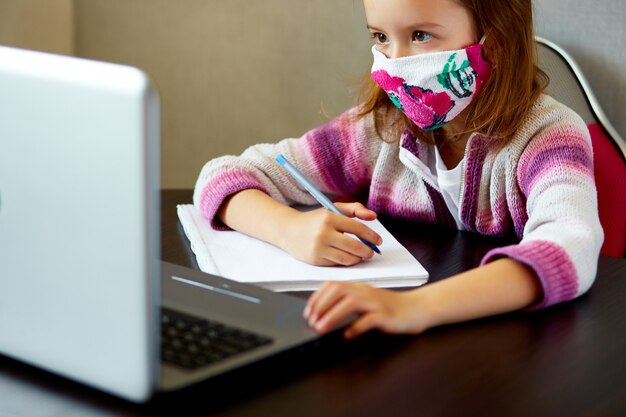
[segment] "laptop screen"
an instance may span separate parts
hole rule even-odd
[[[159,100],[146,75],[135,68],[0,46],[0,353],[10,356],[130,399],[144,400],[155,386],[158,367],[157,326],[159,267]]]

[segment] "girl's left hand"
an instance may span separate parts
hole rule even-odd
[[[310,298],[303,314],[312,328],[321,333],[331,330],[348,317],[356,313],[361,316],[346,328],[344,335],[347,339],[351,339],[365,332],[375,328],[388,333],[419,333],[427,329],[426,316],[420,312],[419,304],[415,300],[416,292],[399,292],[383,289],[375,288],[363,283],[352,283],[326,282]]]

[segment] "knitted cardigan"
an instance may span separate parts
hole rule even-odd
[[[534,309],[575,298],[588,290],[595,277],[603,233],[598,216],[591,143],[587,127],[577,114],[548,96],[542,95],[538,99],[522,126],[509,144],[499,152],[488,152],[486,137],[474,132],[466,145],[459,217],[466,230],[490,236],[516,236],[520,243],[491,250],[483,257],[481,265],[502,257],[509,257],[527,265],[534,270],[542,285],[543,297]],[[372,114],[357,120],[354,108],[322,126],[310,131],[300,138],[285,139],[276,144],[259,144],[249,148],[239,156],[225,156],[209,161],[202,169],[194,191],[194,203],[215,229],[226,228],[215,216],[225,197],[244,189],[259,189],[285,204],[316,204],[315,200],[291,178],[289,174],[273,160],[280,152],[326,193],[366,201],[369,208],[378,213],[410,221],[440,224],[456,228],[455,222],[446,205],[437,183],[433,145],[418,141],[407,131],[395,143],[386,143],[376,134]]]

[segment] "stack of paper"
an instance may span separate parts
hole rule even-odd
[[[190,242],[201,270],[208,273],[225,277],[236,281],[255,284],[276,291],[303,291],[316,290],[323,281],[360,281],[379,287],[414,287],[425,283],[429,274],[418,261],[388,232],[379,221],[364,222],[383,237],[383,244],[379,246],[382,255],[375,254],[373,258],[353,266],[321,267],[301,262],[279,248],[236,231],[217,231],[211,228],[208,222],[193,205],[177,205],[178,217]]]

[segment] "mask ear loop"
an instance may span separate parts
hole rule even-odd
[[[479,44],[483,47],[481,51],[482,58],[486,60],[484,47],[484,43],[487,37],[487,35],[485,32],[477,44]],[[485,132],[485,135],[488,137],[492,136],[493,129],[494,125],[493,121],[492,123],[490,123]],[[491,68],[493,70],[495,69],[496,65],[492,65]]]
[[[486,60],[485,52],[484,43],[487,37],[487,36],[486,32],[481,38],[478,44],[484,47],[480,49],[482,49],[481,52],[482,58]],[[495,65],[492,65],[492,71],[495,67]]]

